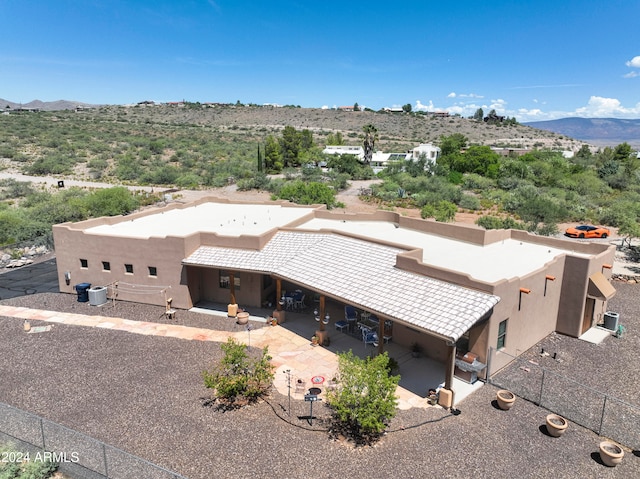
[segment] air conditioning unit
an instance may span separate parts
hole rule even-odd
[[[619,313],[610,311],[606,311],[604,315],[604,327],[609,330],[616,331],[618,327],[619,317]]]
[[[98,287],[93,287],[88,290],[88,297],[90,305],[95,306],[99,306],[107,302],[107,288],[103,286]]]

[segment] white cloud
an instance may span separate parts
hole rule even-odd
[[[633,71],[628,73],[624,75],[623,74],[623,78],[632,78],[640,76],[640,73],[636,72],[637,71]]]
[[[457,96],[455,92],[452,92],[448,94],[447,97],[450,98],[455,98]]]
[[[427,105],[422,104],[420,100],[416,100],[416,104],[414,108],[416,110],[431,111],[435,111],[435,108],[433,102],[432,103],[431,99]]]
[[[623,106],[618,99],[595,96],[591,96],[588,103],[585,107],[578,108],[575,112],[578,116],[595,117],[628,117],[640,115],[640,103],[636,104],[635,107],[628,108]]]
[[[494,99],[482,104],[474,102],[455,101],[448,105],[435,105],[431,100],[426,104],[417,99],[414,109],[428,111],[446,111],[453,115],[457,114],[463,117],[470,117],[474,115],[478,108],[482,108],[486,114],[493,109],[500,115],[514,118],[519,122],[540,121],[571,117],[601,118],[605,117],[622,118],[640,118],[640,103],[630,107],[626,107],[617,99],[592,95],[585,106],[579,107],[572,111],[554,110],[548,110],[539,107],[548,106],[547,102],[539,99],[531,100],[536,105],[532,108],[524,108],[510,109],[507,101],[501,98]],[[461,95],[449,96],[449,98],[461,98]]]
[[[636,56],[631,59],[631,60],[626,62],[626,65],[629,67],[636,68],[640,68],[640,56]]]

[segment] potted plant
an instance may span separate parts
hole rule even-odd
[[[422,347],[417,342],[413,342],[411,346],[411,351],[412,355],[414,358],[418,358],[420,355],[422,351]]]
[[[559,437],[563,435],[566,430],[568,426],[568,421],[564,418],[556,414],[551,413],[546,416],[546,427],[549,434],[554,437]]]
[[[614,467],[622,461],[624,454],[624,450],[617,444],[611,441],[602,441],[599,445],[599,451],[601,459],[604,464],[609,467]]]
[[[315,335],[313,335],[311,339],[312,343],[313,346],[317,346],[318,344],[318,337]]]
[[[269,321],[272,326],[276,326],[278,324],[277,320],[278,319],[274,317],[270,317],[269,320]]]
[[[496,395],[496,398],[499,408],[503,410],[508,410],[512,407],[516,397],[513,393],[507,390],[499,390]]]

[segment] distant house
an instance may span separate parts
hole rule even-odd
[[[387,107],[383,108],[383,111],[393,113],[403,113],[404,111],[402,107],[394,107],[388,108],[390,107]]]
[[[356,156],[361,162],[364,158],[364,150],[362,146],[335,145],[327,145],[323,151],[323,153],[328,154],[335,155],[350,154]]]
[[[385,169],[391,163],[395,161],[405,161],[407,160],[418,161],[423,154],[428,162],[434,164],[440,156],[440,148],[428,143],[419,145],[406,153],[388,153],[377,151],[373,153],[370,164],[371,167],[376,174]],[[360,146],[345,146],[347,145],[333,146],[331,145],[324,148],[323,153],[328,154],[351,154],[357,157],[361,162],[364,158],[364,149]]]
[[[338,110],[343,111],[348,111],[352,112],[355,111],[354,106],[342,106],[338,107]]]
[[[426,144],[421,144],[414,148],[409,152],[412,160],[417,161],[423,153],[427,160],[432,163],[435,163],[440,156],[441,150],[440,148],[430,143],[424,143]]]

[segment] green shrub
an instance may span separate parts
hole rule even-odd
[[[421,215],[422,219],[432,217],[437,221],[442,222],[448,222],[453,220],[457,211],[456,205],[450,202],[442,200],[435,204],[429,204],[424,206],[421,211]]]
[[[238,343],[235,339],[230,337],[227,342],[221,345],[224,355],[223,360],[213,372],[203,371],[203,377],[205,386],[214,390],[222,408],[234,408],[256,400],[267,393],[271,386],[274,367],[270,362],[271,358],[268,354],[268,347],[265,347],[257,357],[250,357],[247,351],[247,345]]]
[[[377,440],[386,428],[389,422],[396,414],[398,401],[395,395],[400,376],[393,376],[389,375],[390,360],[386,352],[371,358],[361,359],[350,351],[345,353],[338,353],[338,386],[333,390],[327,391],[327,402],[333,413],[332,433],[336,435],[341,434],[351,438],[358,444],[369,444]]]
[[[517,221],[511,217],[502,218],[494,216],[482,216],[476,220],[476,224],[488,230],[493,229],[517,229],[522,230],[526,229],[524,224]]]
[[[308,205],[319,204],[325,204],[330,209],[336,206],[335,195],[335,191],[328,186],[317,182],[312,182],[306,183],[297,179],[296,181],[285,183],[275,195],[279,198],[288,200],[298,204]]]
[[[460,208],[471,210],[480,210],[480,200],[475,196],[467,193],[463,193],[459,203]]]

